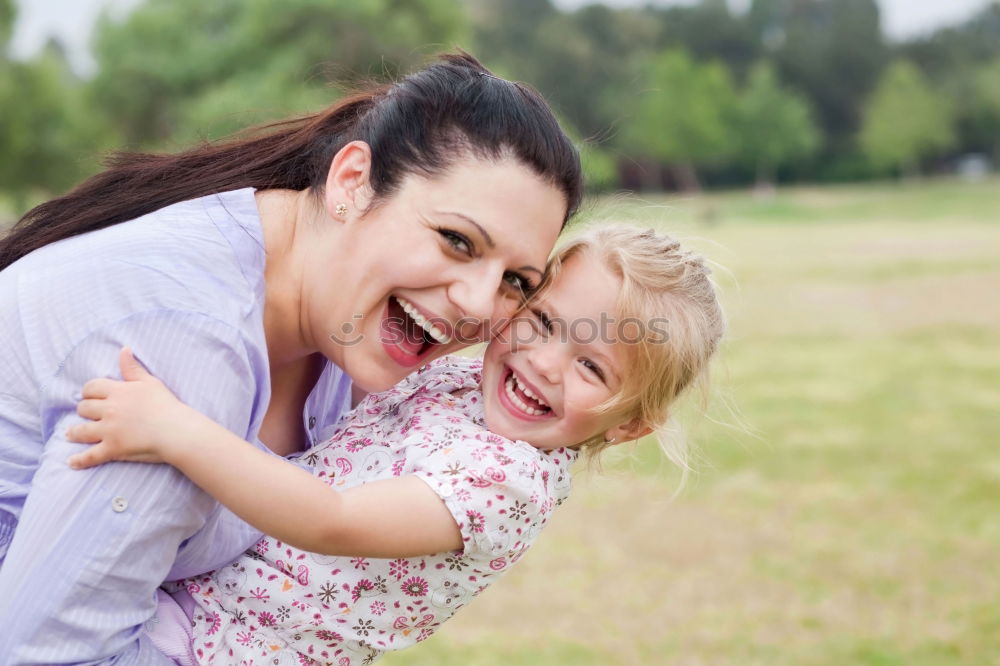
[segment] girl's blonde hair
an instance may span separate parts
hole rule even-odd
[[[590,230],[559,249],[550,261],[542,291],[559,273],[563,265],[574,256],[586,255],[595,259],[621,279],[614,331],[623,350],[622,385],[618,393],[598,408],[600,412],[620,416],[623,421],[634,420],[654,431],[667,457],[680,467],[685,476],[689,468],[687,443],[680,439],[668,436],[668,423],[675,400],[690,387],[698,385],[704,398],[708,393],[708,366],[726,329],[726,321],[709,268],[702,256],[685,249],[669,235],[626,225],[608,225]],[[601,434],[583,443],[582,447],[592,458],[609,446]]]

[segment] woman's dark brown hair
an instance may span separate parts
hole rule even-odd
[[[37,206],[24,215],[0,242],[0,270],[36,249],[59,240],[124,222],[177,202],[244,187],[321,191],[333,156],[352,139],[369,143],[372,153],[370,180],[376,204],[393,194],[407,174],[436,175],[448,168],[458,157],[469,154],[490,160],[511,156],[564,193],[567,205],[566,221],[578,208],[582,194],[582,178],[578,153],[539,94],[527,86],[495,77],[473,57],[462,52],[441,56],[436,62],[392,85],[377,86],[344,99],[315,115],[278,122],[218,143],[207,143],[177,154],[116,153],[108,160],[108,167],[67,194]]]

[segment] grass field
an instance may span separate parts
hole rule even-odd
[[[1000,180],[979,184],[944,182],[787,190],[763,202],[741,192],[700,199],[660,198],[603,200],[589,217],[654,224],[687,240],[730,271],[717,271],[731,318],[731,333],[715,378],[720,395],[706,420],[687,415],[689,433],[699,448],[699,472],[679,499],[669,502],[676,479],[648,441],[610,462],[605,473],[582,473],[572,496],[533,550],[514,570],[426,643],[383,660],[386,666],[538,664],[981,666],[1000,663],[1000,454],[996,448],[1000,433]],[[726,400],[750,427],[737,427]]]

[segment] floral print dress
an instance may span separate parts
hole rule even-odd
[[[331,556],[304,552],[267,536],[228,567],[181,583],[195,600],[193,650],[200,664],[259,666],[266,664],[328,664],[358,666],[376,661],[386,650],[399,650],[425,639],[522,556],[570,490],[570,468],[577,454],[569,448],[543,452],[524,442],[507,440],[484,429],[480,360],[448,356],[430,364],[387,392],[372,394],[342,418],[327,441],[304,453],[299,462],[338,491],[373,480],[413,474],[426,481],[445,503],[459,527],[464,543],[463,549],[429,556],[391,559]]]

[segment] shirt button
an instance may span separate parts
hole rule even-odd
[[[442,485],[440,488],[440,496],[444,498],[450,497],[453,491],[452,487],[448,485]]]
[[[316,419],[314,416],[310,416],[308,420],[308,426],[309,430],[314,428],[316,423]]]
[[[121,496],[116,496],[112,501],[112,507],[113,511],[120,513],[126,510],[128,506],[128,502],[126,498]]]

